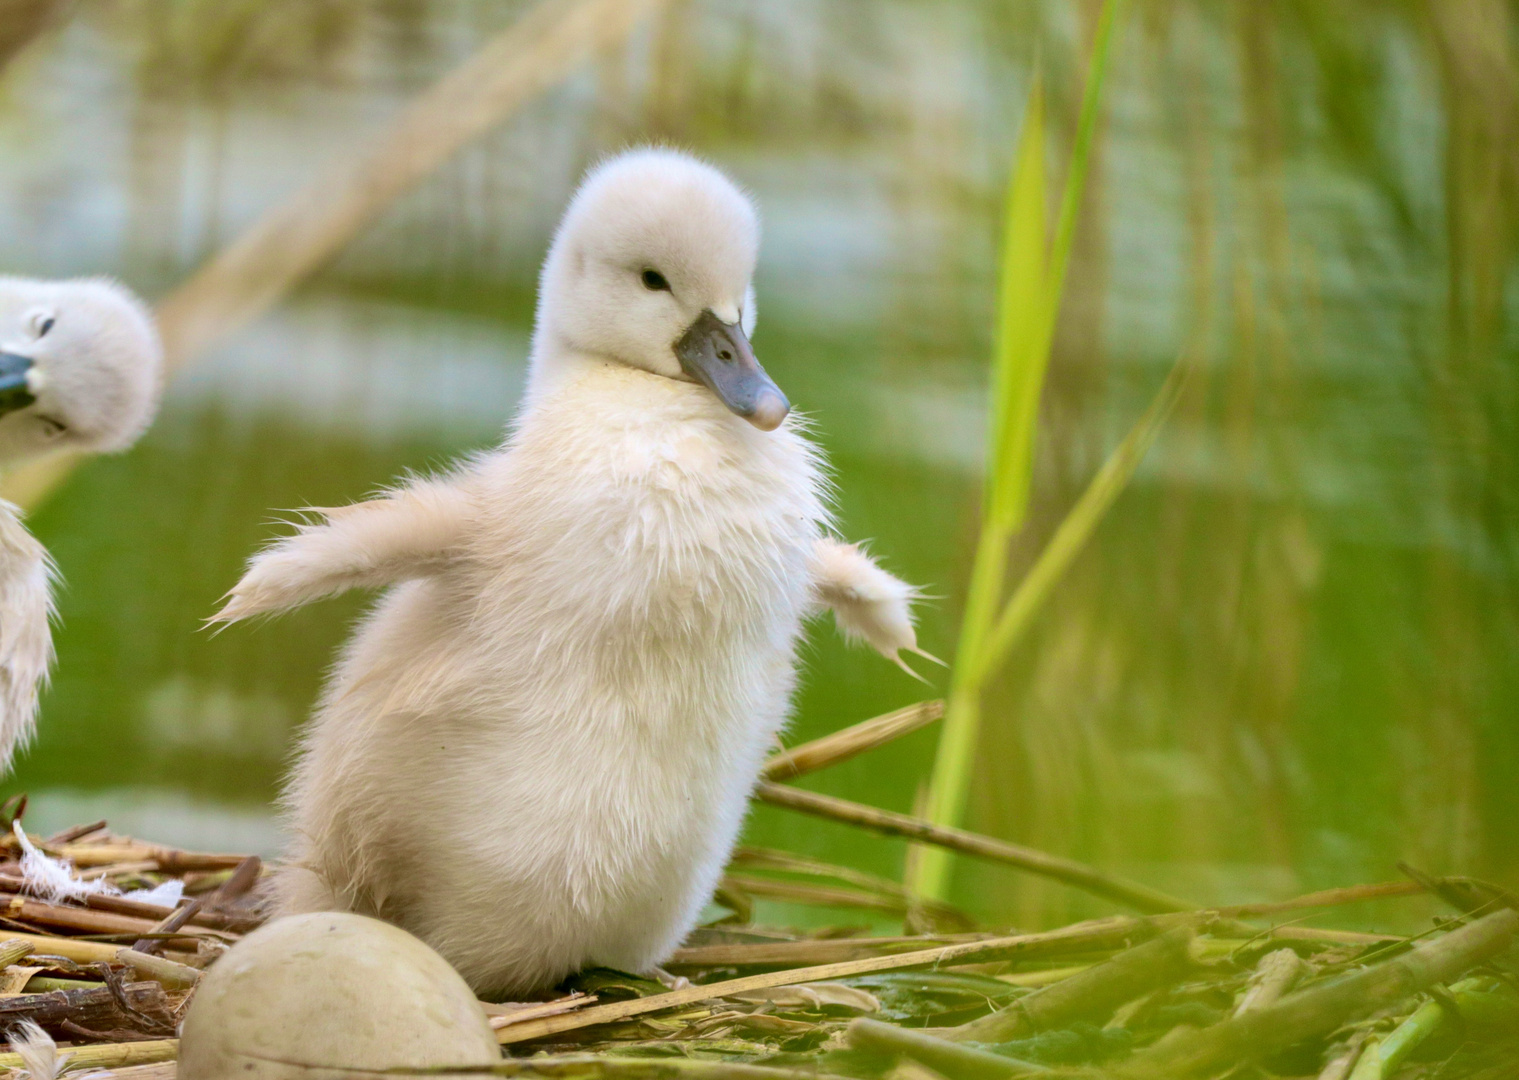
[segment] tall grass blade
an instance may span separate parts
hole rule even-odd
[[[1044,109],[1042,77],[1035,74],[1007,196],[1001,259],[985,496],[986,522],[997,536],[1017,528],[1026,510],[1038,403],[1048,357],[1045,336],[1048,279]]]
[[[1149,407],[1106,461],[1057,528],[1032,567],[1016,587],[979,656],[972,681],[980,686],[1000,667],[1049,594],[1132,477],[1179,397],[1189,368],[1182,357],[1173,368]]]
[[[936,824],[956,825],[963,819],[981,718],[980,692],[992,670],[982,658],[990,636],[999,624],[1008,544],[1023,523],[1028,504],[1039,405],[1097,121],[1100,98],[1121,0],[1105,0],[1098,24],[1076,136],[1052,245],[1048,239],[1045,194],[1045,142],[1042,82],[1036,74],[1015,159],[1004,216],[983,519],[941,737],[928,792],[925,815]],[[931,899],[946,898],[952,857],[938,849],[922,851],[909,872],[912,891]]]
[[[953,824],[962,819],[980,717],[979,694],[964,681],[975,666],[967,662],[993,627],[1002,592],[1007,545],[1026,511],[1033,434],[1048,348],[1040,353],[1042,313],[1048,285],[1045,159],[1042,82],[1036,73],[1009,184],[1004,219],[997,327],[992,380],[985,508],[960,638],[959,659],[952,675],[951,690],[929,790],[926,814],[934,823]],[[921,851],[912,890],[931,899],[943,899],[949,865],[944,851],[932,849]]]
[[[1095,138],[1101,95],[1109,64],[1114,31],[1125,0],[1105,0],[1094,36],[1093,47],[1067,182],[1063,192],[1051,257],[1052,275],[1050,318],[1052,323],[1058,311],[1073,243],[1075,228],[1083,195],[1091,148]]]

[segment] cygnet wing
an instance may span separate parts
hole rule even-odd
[[[30,738],[34,727],[39,691],[44,683],[54,655],[49,623],[53,613],[51,590],[53,567],[45,548],[22,526],[16,507],[0,501],[0,775],[8,772],[13,752]]]

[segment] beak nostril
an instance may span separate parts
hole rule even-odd
[[[733,413],[748,420],[761,430],[772,431],[782,424],[788,414],[789,402],[759,364],[740,326],[725,322],[709,308],[695,320],[673,347],[683,372],[704,385]]]

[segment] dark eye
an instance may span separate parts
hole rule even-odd
[[[649,268],[642,272],[641,279],[645,287],[652,291],[671,291],[671,286],[665,277],[656,270]]]
[[[33,315],[33,331],[38,339],[42,338],[54,327],[56,320],[52,315]]]

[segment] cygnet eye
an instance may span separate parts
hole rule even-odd
[[[645,287],[652,291],[672,291],[668,280],[656,270],[649,268],[642,271],[641,279]]]
[[[42,338],[53,328],[56,322],[55,316],[48,312],[34,312],[30,317],[31,329],[36,338]]]

